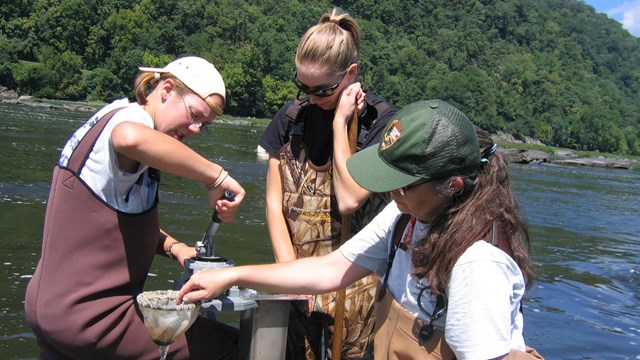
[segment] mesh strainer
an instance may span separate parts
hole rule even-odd
[[[152,339],[160,348],[161,359],[164,359],[169,345],[173,342],[190,327],[197,318],[200,304],[192,303],[175,304],[175,300],[178,292],[171,290],[160,290],[143,292],[137,296],[137,301],[142,312],[145,326]]]

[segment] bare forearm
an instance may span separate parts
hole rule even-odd
[[[346,164],[347,160],[351,155],[346,125],[338,125],[337,122],[334,126],[334,143],[333,150],[334,154],[333,165],[333,183],[340,212],[343,214],[350,214],[356,211],[364,202],[369,196],[370,192],[359,186],[353,179],[348,172]]]
[[[333,183],[340,212],[343,214],[350,214],[356,211],[366,200],[371,193],[358,185],[350,175],[347,169],[346,162],[351,155],[347,144],[336,141],[334,141]]]
[[[192,258],[196,256],[196,252],[195,247],[192,247],[184,243],[179,241],[171,236],[161,229],[161,239],[163,239],[161,246],[164,253],[169,257],[176,260],[181,266],[184,266],[184,261],[189,258]]]
[[[318,294],[328,292],[342,288],[363,277],[371,272],[348,261],[338,250],[328,255],[320,257],[312,257],[284,263],[235,267],[231,267],[218,270],[201,271],[193,275],[180,291],[177,301],[197,301],[217,296],[228,288],[235,285],[273,293],[306,294]]]
[[[223,169],[218,165],[209,161],[179,141],[165,134],[135,123],[122,123],[115,127],[112,136],[113,147],[116,151],[138,162],[160,170],[201,182],[206,185],[213,182]]]
[[[285,262],[295,260],[296,256],[285,221],[281,210],[270,209],[267,206],[267,213],[266,215],[268,228],[273,250],[274,256],[277,262]]]
[[[234,285],[275,293],[312,294],[318,294],[336,290],[342,287],[341,277],[336,268],[329,265],[320,257],[311,257],[285,263],[253,266],[249,267],[237,267]]]
[[[174,138],[165,134],[137,123],[129,122],[123,122],[115,126],[111,138],[114,150],[118,153],[119,161],[128,162],[127,166],[135,166],[140,163],[153,167],[160,170],[201,182],[207,187],[207,198],[209,206],[217,210],[219,218],[223,221],[231,221],[246,193],[240,184],[223,170],[221,166],[209,161]],[[223,200],[224,190],[231,190],[235,195],[235,201]]]
[[[271,156],[269,160],[266,184],[266,219],[273,250],[276,261],[281,262],[296,260],[296,255],[292,245],[290,236],[283,212],[283,192],[279,158]]]
[[[360,83],[354,83],[349,86],[341,95],[338,107],[335,112],[333,124],[333,184],[340,212],[343,214],[351,214],[359,208],[369,196],[369,192],[358,185],[349,174],[346,164],[347,160],[352,154],[352,148],[357,144],[350,144],[349,135],[349,128],[353,126],[353,131],[357,132],[359,126],[356,114],[363,109],[365,96]]]

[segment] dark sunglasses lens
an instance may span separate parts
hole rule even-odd
[[[296,87],[297,87],[299,91],[304,93],[307,94],[311,91],[310,90],[307,86],[303,84],[298,81],[297,77],[294,77],[294,83]]]
[[[328,89],[312,90],[310,89],[305,85],[301,83],[296,79],[295,84],[299,91],[303,93],[308,95],[312,95],[320,97],[326,97],[330,96],[335,92],[335,88],[333,89]]]
[[[299,92],[303,93],[307,95],[312,95],[320,97],[328,97],[332,95],[335,91],[335,89],[328,90],[320,89],[322,90],[311,91],[306,87],[304,85],[300,86],[297,86]],[[299,94],[298,97],[299,99]]]
[[[320,90],[309,93],[310,95],[314,95],[320,97],[328,97],[332,95],[335,91],[335,89],[322,89],[324,90]]]
[[[293,81],[295,85],[299,91],[308,95],[312,95],[320,97],[328,97],[334,94],[335,91],[342,81],[346,72],[341,76],[337,83],[332,86],[325,88],[314,90],[310,89],[310,88],[299,81],[297,77],[297,72],[295,72]]]

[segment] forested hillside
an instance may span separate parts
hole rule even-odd
[[[274,0],[7,0],[0,5],[0,84],[21,94],[56,99],[108,101],[117,97],[129,96],[138,66],[161,66],[180,55],[199,55],[212,61],[222,72],[229,96],[225,113],[238,116],[271,117],[284,102],[297,94],[292,82],[295,47],[304,30],[315,23],[322,13],[336,5],[354,16],[362,26],[361,78],[365,87],[401,106],[419,99],[440,98],[456,104],[478,124],[490,130],[537,138],[545,144],[579,149],[640,155],[640,40],[632,36],[618,23],[579,1],[564,0],[403,0],[314,1]]]

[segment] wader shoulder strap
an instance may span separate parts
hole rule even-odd
[[[379,301],[383,298],[386,292],[387,287],[388,279],[393,261],[395,257],[396,252],[400,244],[402,235],[411,217],[409,214],[402,214],[398,219],[393,230],[392,241],[390,242],[387,266],[385,275],[380,291],[378,292],[378,296],[376,300]]]
[[[295,158],[299,157],[302,144],[302,139],[304,131],[304,116],[309,104],[309,98],[305,98],[301,100],[297,99],[289,106],[285,112],[284,119],[288,122],[287,127],[287,133],[290,139],[291,147],[292,152]]]
[[[365,95],[365,100],[366,106],[364,107],[364,111],[359,114],[358,134],[357,143],[357,151],[361,150],[370,132],[380,115],[392,107],[388,102],[377,98],[371,95],[368,91]]]
[[[309,104],[309,98],[304,98],[302,99],[297,99],[292,102],[289,106],[285,112],[285,117],[288,121],[293,122],[297,122],[299,119],[299,115],[302,109],[306,108]]]
[[[108,122],[115,113],[122,108],[118,108],[111,111],[105,115],[94,125],[91,128],[85,135],[77,146],[73,151],[68,162],[67,167],[72,173],[79,175],[95,144],[100,135]]]
[[[87,132],[73,151],[66,167],[69,171],[79,177],[82,169],[84,166],[92,150],[100,135],[110,120],[121,108],[116,108],[106,114],[101,118]],[[161,176],[160,171],[154,168],[149,167],[147,171],[148,177],[160,184]],[[139,184],[143,181],[144,173],[142,173],[136,182]],[[156,187],[155,203],[157,204],[159,200],[158,195],[158,187]],[[128,202],[128,193],[126,196]]]
[[[388,109],[392,107],[390,103],[382,100],[374,104],[373,99],[368,96],[365,96],[365,100],[367,104],[373,106],[377,111],[378,115],[379,115],[384,112]]]

